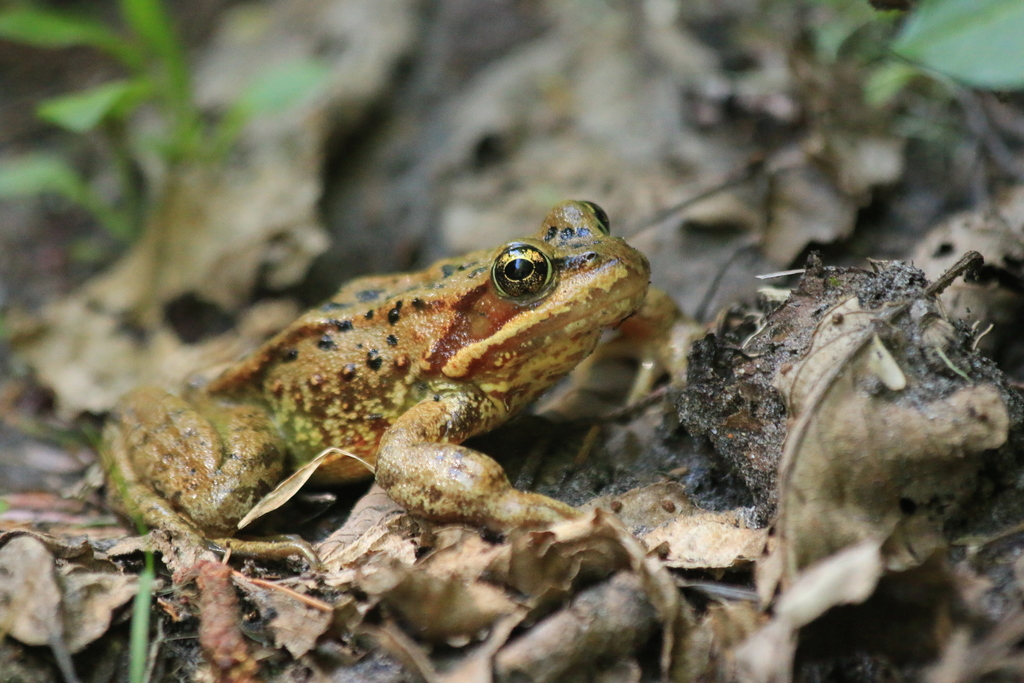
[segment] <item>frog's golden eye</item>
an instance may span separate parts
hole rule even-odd
[[[606,235],[610,235],[610,221],[606,212],[599,206],[593,202],[585,201],[579,202],[591,209],[602,233]]]
[[[550,258],[539,249],[531,245],[522,243],[514,243],[507,246],[494,260],[491,271],[492,282],[502,296],[515,299],[530,297],[542,293],[553,278],[553,268]]]

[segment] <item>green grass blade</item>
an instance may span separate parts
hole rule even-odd
[[[189,75],[182,43],[161,1],[157,0],[121,0],[121,10],[126,21],[152,54],[163,63],[174,97],[189,99],[190,95]]]
[[[149,632],[153,585],[155,575],[153,555],[146,551],[145,558],[146,566],[139,576],[138,590],[133,605],[133,611],[131,623],[129,677],[130,683],[145,683],[146,679],[149,650]]]

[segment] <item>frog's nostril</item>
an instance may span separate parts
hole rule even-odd
[[[598,258],[598,254],[595,252],[588,252],[583,255],[583,257],[586,261],[591,262]]]

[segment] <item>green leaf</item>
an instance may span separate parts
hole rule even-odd
[[[123,39],[104,25],[90,19],[28,7],[17,7],[0,12],[0,38],[44,48],[63,48],[77,46],[90,46],[110,53],[129,64],[135,59],[133,48]]]
[[[1024,3],[1020,0],[929,0],[920,5],[908,18],[893,46],[894,51],[907,59],[976,87],[1010,89],[1024,86]]]
[[[27,197],[49,193],[58,195],[87,209],[106,230],[119,239],[126,241],[134,236],[134,227],[127,217],[111,208],[94,193],[76,171],[62,159],[49,155],[40,153],[27,155],[11,160],[0,162],[0,199]]]
[[[249,116],[255,116],[279,113],[298,103],[324,84],[330,72],[330,67],[320,61],[309,59],[292,61],[269,71],[254,81],[243,91],[235,105]]]
[[[215,134],[214,155],[225,154],[247,122],[255,116],[278,114],[311,96],[325,84],[330,73],[330,67],[321,61],[310,59],[300,59],[271,70],[248,85],[223,118]]]
[[[19,7],[0,12],[0,36],[9,40],[47,48],[58,48],[84,45],[102,48],[114,43],[122,42],[120,38],[101,23],[91,20],[28,7]]]
[[[842,45],[856,30],[875,19],[875,13],[867,3],[860,0],[819,0],[816,15],[820,19],[814,23],[812,34],[817,52],[823,58],[833,62],[837,57]]]
[[[111,82],[86,90],[46,100],[38,108],[38,115],[45,120],[73,132],[82,133],[92,129],[108,116],[123,116],[142,100],[149,89],[147,83],[141,80],[131,81],[122,80]]]
[[[913,78],[922,73],[918,68],[901,61],[889,60],[883,63],[872,71],[864,84],[865,101],[869,104],[876,107],[883,106],[892,100],[909,82]]]
[[[60,158],[43,154],[33,154],[0,163],[0,199],[33,196],[45,193],[57,194],[77,203],[81,202],[87,191],[85,183],[74,169]]]

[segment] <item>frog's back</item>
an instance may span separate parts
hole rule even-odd
[[[329,301],[308,312],[236,366],[214,380],[207,389],[211,394],[246,398],[266,403],[291,447],[296,464],[307,462],[329,446],[343,448],[372,464],[381,435],[407,409],[449,382],[430,359],[459,309],[466,289],[486,288],[489,250],[436,264],[418,273],[360,278],[348,284]],[[333,477],[347,479],[370,474],[359,462],[351,461],[352,476]]]

